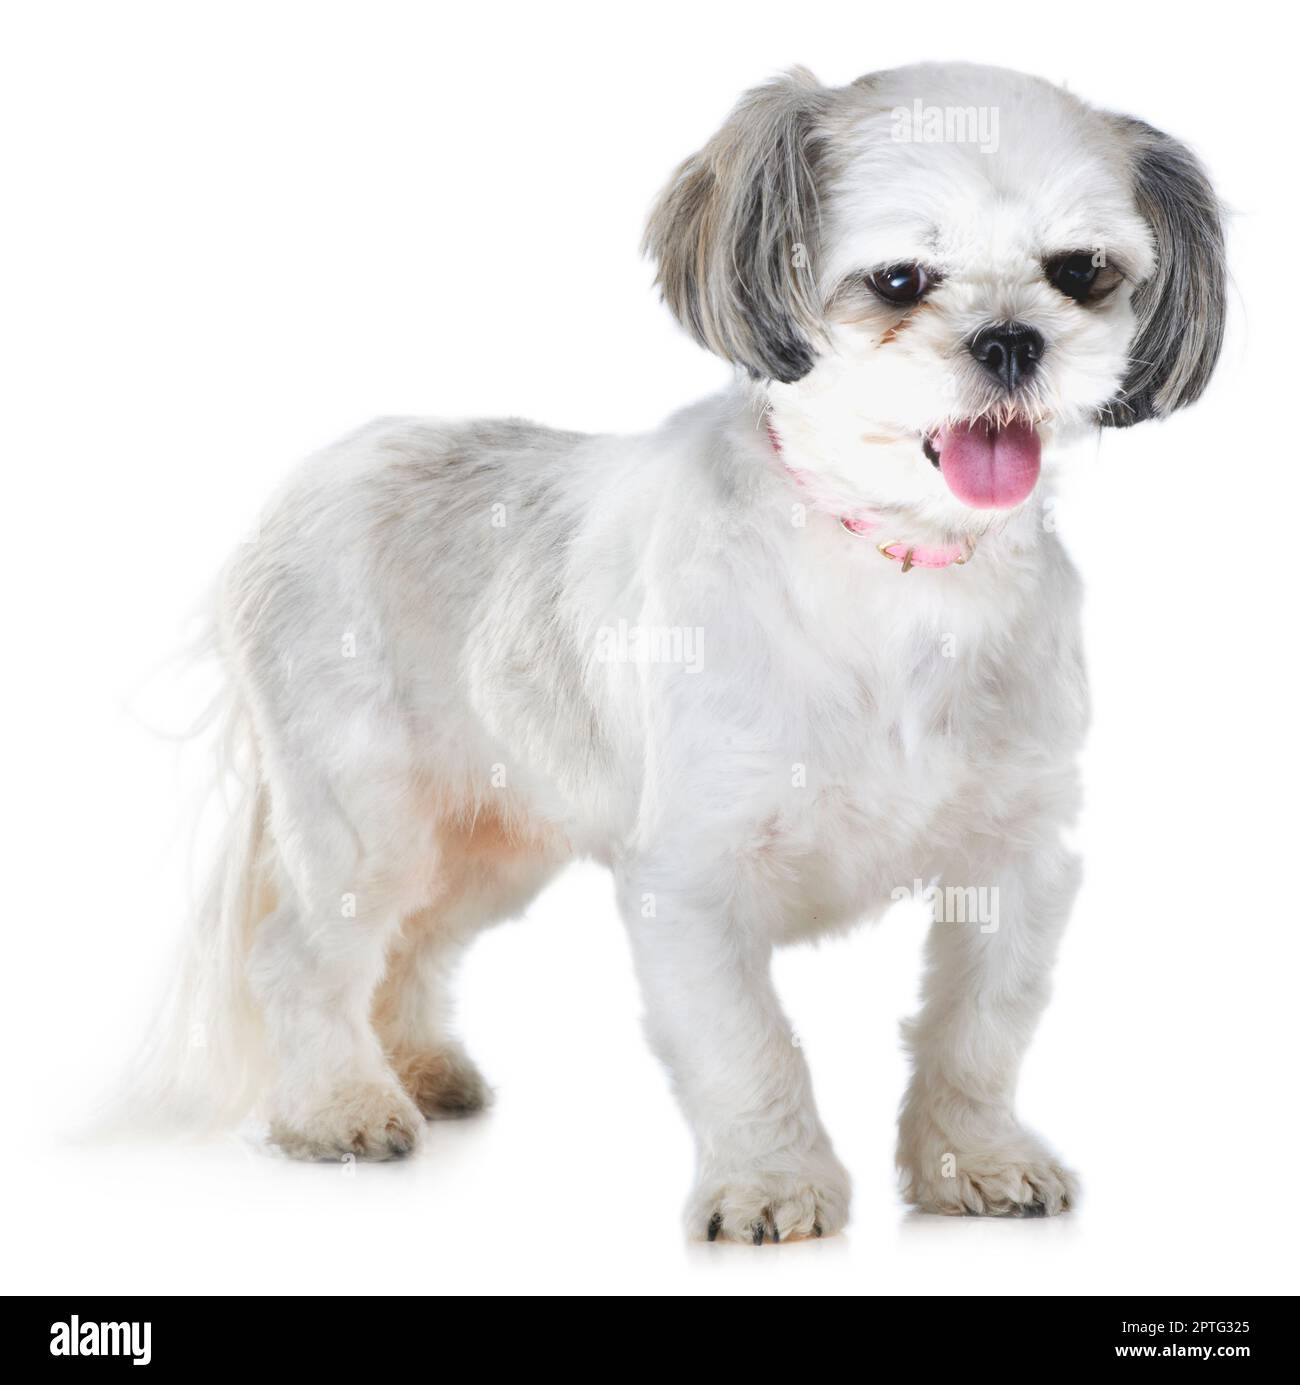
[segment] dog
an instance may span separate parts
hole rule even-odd
[[[223,1121],[258,1108],[282,1151],[304,1159],[391,1158],[412,1150],[430,1119],[477,1110],[490,1092],[450,1028],[449,975],[478,930],[516,915],[575,856],[610,867],[644,1002],[647,1030],[694,1134],[698,1163],[685,1217],[690,1236],[761,1244],[836,1233],[849,1217],[850,1181],[819,1118],[806,1062],[770,980],[771,950],[878,916],[915,880],[935,902],[920,1014],[904,1028],[913,1071],[901,1111],[897,1159],[905,1201],[938,1214],[1057,1215],[1077,1201],[1076,1177],[1014,1113],[1017,1070],[1043,1007],[1080,867],[1063,841],[1079,796],[1075,762],[1089,713],[1079,634],[1079,581],[1046,515],[1064,447],[1099,430],[1163,417],[1202,395],[1220,353],[1225,311],[1224,235],[1216,194],[1188,148],[1141,121],[1095,109],[1046,81],[991,67],[935,63],[882,72],[830,89],[799,68],[747,93],[712,141],[678,168],[652,210],[645,239],[665,302],[695,340],[736,367],[735,383],[643,436],[585,436],[519,421],[378,420],[314,458],[294,476],[223,573],[213,628],[229,684],[227,744],[242,787],[167,1022],[154,1096],[174,1109]],[[997,908],[956,919],[951,901],[979,895]]]

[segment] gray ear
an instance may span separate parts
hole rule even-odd
[[[1135,194],[1139,209],[1153,230],[1157,264],[1152,276],[1137,289],[1132,302],[1139,322],[1130,351],[1131,367],[1118,398],[1100,412],[1102,424],[1121,427],[1167,414],[1198,399],[1207,384],[1221,351],[1226,307],[1226,269],[1220,209],[1216,196],[1198,161],[1185,146],[1138,120],[1111,116],[1129,146]]]
[[[810,73],[798,69],[745,95],[721,130],[700,153],[682,163],[657,201],[648,223],[643,249],[658,262],[657,282],[669,307],[699,343],[758,377],[791,383],[811,371],[822,320],[814,276],[817,250],[817,165],[822,144],[818,121],[827,93]]]

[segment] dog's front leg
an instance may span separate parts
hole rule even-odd
[[[697,1144],[697,1180],[687,1208],[687,1230],[693,1237],[751,1242],[828,1235],[842,1228],[848,1212],[849,1178],[835,1155],[816,1112],[807,1065],[775,993],[770,973],[770,901],[754,871],[735,860],[701,859],[680,835],[672,847],[649,853],[619,870],[620,906],[630,933],[651,1042],[668,1067]]]
[[[948,863],[936,892],[921,1013],[904,1028],[915,1068],[901,1114],[898,1157],[906,1199],[923,1210],[954,1214],[1049,1215],[1064,1211],[1076,1194],[1074,1179],[1038,1137],[1021,1127],[1012,1111],[1019,1066],[1048,995],[1051,966],[1078,882],[1078,860],[1055,843],[1014,853],[990,840]]]

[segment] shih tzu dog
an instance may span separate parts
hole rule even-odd
[[[279,1147],[301,1159],[390,1158],[413,1148],[428,1119],[481,1107],[488,1089],[449,1028],[448,972],[476,931],[517,914],[570,859],[590,856],[613,870],[654,1047],[666,1064],[698,1147],[689,1233],[756,1243],[835,1233],[849,1216],[849,1179],[818,1116],[808,1068],[769,977],[771,950],[878,915],[915,880],[935,907],[921,1011],[905,1030],[913,1067],[897,1153],[906,1200],[928,1212],[1058,1214],[1076,1197],[1073,1176],[1013,1110],[1018,1068],[1041,1011],[1079,868],[1060,836],[1076,811],[1076,756],[1088,717],[1075,574],[1044,512],[1059,448],[1097,429],[1164,416],[1202,394],[1220,351],[1224,313],[1223,237],[1216,196],[1189,150],[1141,121],[1097,110],[1045,81],[997,69],[948,64],[908,67],[827,89],[801,69],[750,92],[704,149],[679,167],[653,209],[646,239],[667,304],[697,341],[738,367],[736,384],[642,436],[586,436],[522,422],[385,419],[362,429],[301,468],[224,574],[217,623],[243,791],[174,1002],[167,1101],[214,1116],[260,1108]]]

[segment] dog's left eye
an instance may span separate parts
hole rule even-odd
[[[1076,253],[1048,262],[1046,269],[1050,281],[1065,295],[1081,303],[1089,298],[1100,269],[1090,253]]]
[[[868,282],[873,291],[888,302],[900,304],[910,303],[920,299],[932,285],[933,279],[922,266],[915,264],[901,264],[871,273],[868,277]]]

